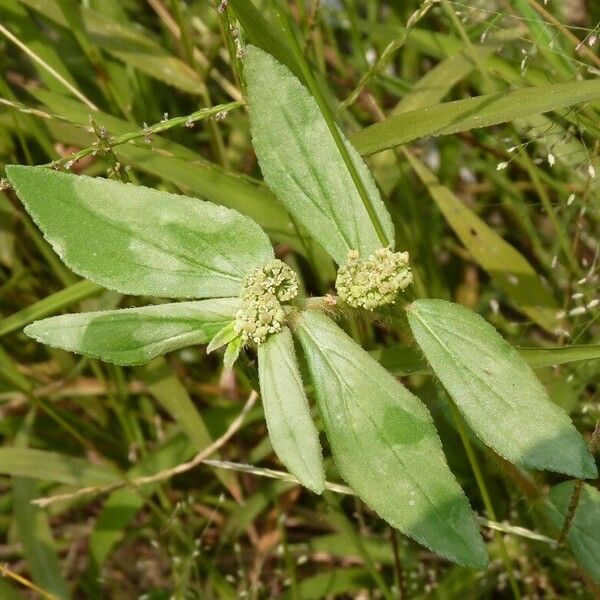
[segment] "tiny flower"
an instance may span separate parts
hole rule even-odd
[[[412,281],[413,277],[408,263],[409,257],[407,252],[393,252],[388,248],[381,248],[365,259],[360,259],[359,254],[356,250],[349,251],[347,263],[339,268],[336,283],[336,288],[341,299],[351,306],[373,310],[380,306],[394,303],[399,292],[405,289]]]
[[[293,270],[280,260],[274,259],[262,267],[255,269],[248,274],[243,281],[241,294],[242,306],[236,314],[234,329],[240,336],[244,344],[249,343],[260,345],[271,335],[280,332],[285,321],[286,315],[283,304],[294,299],[298,293],[298,279]]]

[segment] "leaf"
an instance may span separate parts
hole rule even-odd
[[[240,336],[236,337],[228,343],[224,355],[223,363],[225,371],[231,371],[240,354],[242,347],[242,340]]]
[[[282,40],[283,33],[279,30],[275,30],[271,23],[265,19],[261,12],[253,4],[247,0],[231,0],[229,3],[232,7],[238,20],[244,29],[249,41],[254,45],[271,54],[281,63],[285,65],[298,76],[302,73],[290,49]]]
[[[289,471],[306,487],[319,494],[324,490],[325,478],[318,432],[313,422],[296,358],[292,336],[287,326],[280,332],[270,337],[258,347],[258,358],[260,387],[265,416],[271,442],[276,454]]]
[[[579,500],[567,538],[569,546],[576,559],[583,568],[596,582],[600,583],[600,492],[594,486],[583,483]],[[545,505],[545,512],[557,531],[561,530],[567,513],[571,497],[574,490],[575,482],[567,481],[552,487]]]
[[[247,46],[244,64],[250,110],[250,123],[254,146],[265,181],[287,209],[312,235],[315,240],[340,264],[346,263],[349,249],[355,249],[367,256],[382,245],[328,127],[314,99],[296,77],[270,55],[253,46]],[[366,165],[351,145],[347,143],[351,158],[366,189],[388,239],[394,241],[393,226],[375,183]]]
[[[34,322],[25,329],[25,333],[42,343],[121,365],[141,364],[168,352],[187,346],[206,343],[232,319],[239,306],[237,298],[226,298],[165,304],[136,308],[63,315]]]
[[[0,473],[2,474],[62,483],[79,487],[110,484],[120,481],[119,473],[108,466],[94,465],[86,460],[68,455],[28,448],[10,447],[2,447],[0,451]]]
[[[266,263],[273,256],[273,251],[266,235],[256,223],[234,211],[195,199],[106,179],[72,175],[44,168],[11,165],[6,167],[8,177],[26,208],[62,260],[75,272],[106,287],[123,293],[178,298],[237,296],[246,271]]]
[[[239,335],[234,326],[234,321],[229,321],[222,329],[217,332],[208,345],[206,350],[208,355],[209,354],[227,344]]]
[[[329,319],[316,311],[308,310],[303,312],[295,331],[303,347],[314,387],[319,409],[339,472],[361,499],[394,527],[450,560],[482,569],[487,563],[485,547],[476,527],[468,501],[448,468],[433,422],[425,406]]]
[[[12,502],[17,533],[17,538],[23,547],[23,553],[34,582],[43,590],[53,595],[52,597],[62,600],[66,600],[71,597],[68,586],[62,574],[61,563],[56,549],[56,545],[49,522],[44,511],[32,504],[32,500],[39,495],[36,482],[27,478],[18,477],[13,479]]]
[[[519,353],[533,369],[536,369],[574,362],[600,359],[600,344],[591,344],[589,345],[574,345],[559,347],[547,347],[541,348],[517,347]]]
[[[434,174],[418,159],[410,151],[404,154],[417,175],[425,185],[448,223],[479,265],[491,275],[498,286],[511,300],[515,307],[530,317],[539,325],[548,331],[555,331],[557,306],[551,293],[534,269],[523,255],[501,237],[456,196],[452,191],[440,183]]]
[[[136,27],[130,27],[86,7],[81,10],[85,26],[91,42],[128,65],[150,76],[187,93],[202,94],[205,88],[197,72],[179,59],[165,51],[163,47],[152,39],[149,31],[142,29],[140,24],[136,22]],[[57,4],[51,0],[19,0],[24,4],[61,26],[68,28],[67,20]]]
[[[449,102],[412,110],[393,116],[359,131],[351,137],[352,143],[361,154],[367,155],[410,142],[425,137],[450,134],[511,121],[521,117],[559,110],[577,104],[600,99],[600,80],[587,80],[521,88]]]
[[[66,307],[85,299],[102,291],[101,287],[89,281],[83,280],[46,297],[39,301],[11,315],[0,321],[0,337],[21,328],[35,320],[61,310]]]
[[[442,300],[427,299],[413,302],[407,312],[409,323],[415,338],[433,369],[472,429],[484,442],[506,459],[521,466],[554,471],[584,478],[596,476],[596,467],[584,441],[564,411],[551,402],[545,389],[516,349],[501,337],[493,327],[477,314],[459,305]]]

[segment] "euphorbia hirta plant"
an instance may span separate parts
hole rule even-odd
[[[482,569],[488,557],[467,499],[448,467],[432,419],[425,405],[359,346],[330,317],[339,305],[372,312],[394,303],[412,280],[407,253],[395,250],[393,224],[366,164],[338,130],[352,164],[352,174],[315,100],[290,71],[260,49],[246,47],[245,71],[253,141],[265,181],[294,218],[338,264],[337,297],[310,299],[301,297],[298,275],[287,264],[276,258],[268,237],[256,223],[237,212],[199,200],[128,184],[58,172],[42,167],[7,166],[7,175],[24,205],[62,260],[75,272],[110,289],[127,294],[176,299],[181,301],[137,308],[59,316],[37,321],[26,328],[26,333],[44,343],[123,365],[139,364],[164,353],[195,344],[208,344],[210,351],[225,345],[225,365],[230,369],[244,346],[256,349],[263,407],[273,448],[290,472],[315,493],[323,492],[325,480],[319,434],[313,423],[293,339],[299,343],[337,470],[359,497],[388,523],[450,560]],[[482,318],[461,306],[440,300],[417,300],[406,307],[410,329],[430,364],[474,433],[503,457],[523,467],[555,470],[581,478],[595,476],[596,468],[583,440],[564,412],[549,400],[543,387],[516,351]],[[364,194],[357,192],[356,177],[360,179]]]

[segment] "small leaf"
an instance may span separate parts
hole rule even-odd
[[[459,563],[483,569],[487,562],[485,547],[475,524],[468,501],[449,469],[430,415],[425,406],[329,319],[317,311],[308,310],[302,313],[296,332],[303,347],[314,386],[320,412],[339,472],[361,499],[390,524],[442,556]]]
[[[230,321],[214,336],[208,345],[206,350],[208,355],[209,354],[227,344],[239,335],[234,326],[234,321]]]
[[[237,296],[245,272],[265,263],[274,256],[268,237],[256,223],[234,211],[195,199],[111,180],[61,173],[44,167],[6,166],[7,174],[23,204],[63,262],[77,273],[103,286],[123,293],[178,298],[191,298]]]
[[[229,371],[232,370],[234,365],[238,358],[243,345],[241,337],[236,337],[228,343],[225,352],[223,361],[225,370]]]
[[[576,559],[583,568],[596,582],[600,584],[600,492],[594,487],[585,483],[582,487],[578,503],[567,538],[568,545]],[[545,511],[548,517],[558,532],[562,529],[576,482],[568,481],[552,487],[545,505]]]
[[[63,315],[37,321],[25,328],[25,333],[42,343],[117,364],[126,365],[140,364],[165,353],[187,346],[206,343],[232,319],[239,305],[239,300],[232,298],[166,304],[137,308]]]
[[[340,264],[345,263],[349,249],[354,249],[367,256],[382,245],[317,103],[296,77],[270,55],[253,46],[247,46],[244,64],[250,110],[250,122],[254,147],[266,182],[293,217],[307,229],[318,243]],[[394,239],[393,226],[375,183],[366,165],[352,146],[347,143],[351,158],[366,189],[387,237],[392,243]]]
[[[320,444],[317,430],[312,420],[295,354],[292,335],[286,326],[282,331],[270,337],[258,347],[259,376],[261,393],[265,416],[271,442],[277,455],[289,471],[305,486],[319,494],[324,490],[325,481]]]
[[[596,476],[596,466],[583,439],[562,409],[551,402],[545,389],[516,349],[501,337],[493,327],[477,314],[457,304],[441,300],[428,299],[413,302],[408,311],[408,319],[414,336],[432,367],[472,429],[484,442],[509,461],[525,467],[555,471],[583,478]]]

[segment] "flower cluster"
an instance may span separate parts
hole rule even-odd
[[[393,252],[388,248],[381,248],[365,259],[361,259],[358,252],[354,250],[349,251],[347,263],[339,268],[336,281],[336,288],[340,298],[352,307],[360,307],[371,310],[384,305],[394,303],[399,291],[403,290],[412,282],[413,278],[409,265],[409,257],[408,252]]]
[[[274,259],[262,267],[256,268],[247,275],[243,281],[241,294],[242,308],[237,312],[234,324],[235,331],[240,334],[243,344],[251,342],[258,345],[264,342],[270,334],[280,332],[285,320],[285,312],[282,303],[289,302],[298,295],[298,279],[293,270],[280,260]]]

